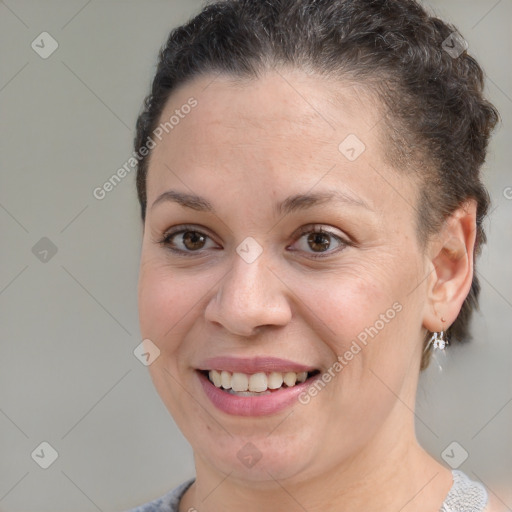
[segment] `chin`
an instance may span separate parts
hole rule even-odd
[[[308,441],[307,436],[290,433],[288,436],[282,435],[269,436],[265,434],[248,438],[244,436],[223,436],[222,441],[212,439],[206,443],[197,439],[190,439],[196,458],[200,457],[213,469],[232,478],[270,488],[275,487],[275,480],[295,480],[299,481],[311,476],[312,462],[315,458],[315,445],[313,440]]]

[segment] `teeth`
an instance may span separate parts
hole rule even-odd
[[[230,389],[231,387],[231,375],[230,373],[226,371],[222,371],[221,374],[221,384],[222,388],[226,389]]]
[[[297,382],[301,383],[305,381],[307,378],[307,372],[299,372],[301,373],[297,373]]]
[[[227,391],[227,392],[231,394],[244,397],[251,396],[259,396],[269,394],[271,394],[271,392],[267,390],[263,392],[252,392],[248,391],[244,392],[236,392],[231,389]]]
[[[249,379],[247,375],[242,373],[233,373],[231,380],[231,387],[234,391],[241,392],[248,391],[249,383]]]
[[[270,373],[267,380],[268,380],[268,384],[267,384],[269,389],[277,389],[281,387],[283,383],[283,373],[273,372],[271,373]]]
[[[220,388],[222,385],[221,373],[215,370],[213,370],[209,372],[209,377],[210,379],[217,388]]]
[[[271,392],[267,390],[276,390],[280,388],[284,385],[291,387],[306,380],[308,375],[308,372],[288,372],[284,373],[278,372],[272,372],[268,374],[260,372],[250,375],[238,372],[232,374],[227,371],[209,370],[209,380],[218,388],[222,388],[228,391],[232,394],[238,394],[241,396],[255,396],[258,394],[267,394]]]
[[[262,392],[267,390],[267,377],[265,373],[257,373],[252,375],[251,375],[248,381],[248,390],[252,392]]]
[[[298,375],[294,372],[286,372],[283,378],[284,383],[289,387],[294,386],[296,382],[297,376]]]

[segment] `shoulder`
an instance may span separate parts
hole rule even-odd
[[[452,470],[453,484],[441,508],[441,512],[463,511],[466,512],[500,512],[499,509],[494,509],[490,502],[488,493],[484,486],[480,483],[472,480],[462,471]]]
[[[484,511],[485,512],[507,512],[510,510],[504,503],[497,499],[494,495],[490,495],[488,504]]]
[[[182,497],[190,486],[191,486],[195,479],[191,479],[179,485],[179,486],[157,499],[148,503],[139,506],[126,511],[127,512],[178,512],[179,503]]]

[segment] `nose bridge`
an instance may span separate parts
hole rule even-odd
[[[269,271],[266,264],[266,258],[261,256],[255,260],[249,262],[238,256],[234,258],[231,278],[226,286],[233,288],[228,290],[231,299],[236,299],[237,303],[246,310],[257,309],[261,304],[269,302],[269,297],[271,290],[269,287]]]
[[[206,315],[207,319],[222,325],[231,332],[247,336],[253,335],[256,328],[265,325],[283,326],[291,319],[291,311],[282,284],[268,267],[268,258],[260,250],[258,255],[249,240],[248,245],[240,244],[231,263],[231,269],[221,281],[217,293],[207,306]]]

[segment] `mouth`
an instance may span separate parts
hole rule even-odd
[[[321,377],[321,370],[280,359],[263,357],[250,359],[242,359],[221,357],[209,360],[200,368],[195,370],[206,397],[215,408],[222,412],[233,416],[258,417],[276,414],[292,406],[296,405],[302,393],[316,380]]]
[[[290,360],[269,356],[260,356],[249,358],[243,358],[228,356],[220,356],[205,360],[195,369],[204,393],[212,405],[224,413],[237,416],[264,416],[278,413],[292,406],[297,405],[301,395],[317,379],[321,378],[321,371],[313,366],[306,365]]]
[[[210,370],[198,370],[204,377],[219,390],[228,394],[240,397],[258,397],[275,393],[288,388],[293,388],[305,383],[313,379],[320,374],[320,370],[304,371],[296,372],[292,371],[280,372],[276,371],[268,372],[258,372],[250,374],[239,372],[231,372],[226,370],[216,369]]]

